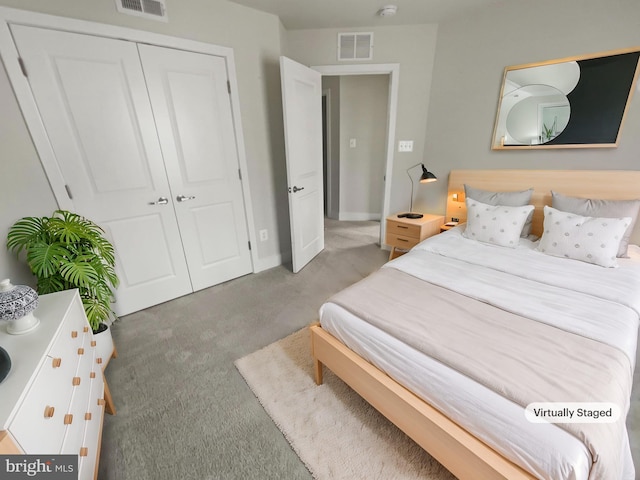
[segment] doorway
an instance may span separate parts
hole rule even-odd
[[[365,65],[342,65],[316,66],[310,67],[319,72],[323,77],[330,76],[375,75],[388,75],[388,90],[385,144],[384,148],[385,152],[383,180],[382,208],[379,237],[380,245],[383,245],[386,231],[384,219],[388,216],[390,207],[390,197],[394,152],[396,120],[397,112],[399,64],[367,64]],[[336,173],[329,167],[327,175],[331,183],[335,181]],[[335,205],[336,199],[331,195],[331,204]]]

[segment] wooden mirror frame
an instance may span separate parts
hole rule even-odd
[[[610,148],[617,147],[624,122],[640,70],[640,46],[611,51],[506,67],[504,71],[492,139],[491,150],[545,149],[556,148]],[[506,119],[507,112],[501,112],[508,72],[530,68],[560,64],[566,62],[576,62],[580,69],[580,77],[576,85],[567,95],[571,109],[571,116],[565,129],[550,141],[538,144],[509,144],[504,142],[507,134]]]

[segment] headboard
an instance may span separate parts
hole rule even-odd
[[[483,190],[496,191],[517,191],[534,188],[531,202],[535,207],[531,233],[541,236],[542,230],[544,205],[551,205],[551,190],[570,196],[616,200],[640,199],[640,171],[602,171],[580,170],[452,170],[449,176],[446,217],[446,221],[450,221],[452,217],[459,218],[461,223],[466,221],[466,208],[464,200],[464,183]],[[637,221],[630,243],[640,244],[640,221]],[[454,193],[458,195],[458,201],[453,200]]]

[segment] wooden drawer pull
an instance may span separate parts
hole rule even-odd
[[[83,332],[86,333],[88,332],[89,328],[90,327],[86,326],[83,328]]]
[[[97,404],[100,406],[104,406],[106,402],[105,401],[103,398],[99,398],[97,401]]]
[[[79,348],[78,351],[78,355],[83,355],[84,353],[84,348]]]
[[[47,418],[52,418],[54,414],[55,408],[52,406],[46,406],[44,410],[44,417]]]
[[[102,364],[103,362],[102,358],[101,357],[97,357],[99,358],[96,358],[96,363],[98,364]]]
[[[81,385],[80,384],[81,378],[79,377],[73,377],[72,381],[72,385],[75,386]]]
[[[92,371],[91,373],[90,371],[90,378],[92,378],[92,379],[96,377],[96,373]]]
[[[64,419],[64,424],[67,425],[71,424],[73,420],[73,415],[71,414],[65,414]]]
[[[409,240],[401,238],[399,238],[396,240],[403,242],[408,242]]]
[[[54,358],[52,361],[52,366],[53,368],[57,368],[61,366],[61,358]]]
[[[92,340],[90,345],[92,346],[90,347],[95,347],[97,344],[98,343],[94,340]]]
[[[409,227],[404,225],[398,225],[397,228],[406,229],[410,228]]]
[[[92,417],[92,413],[91,412],[87,412],[86,414],[85,412],[85,420],[90,421]]]
[[[85,457],[88,456],[88,448],[86,447],[82,447],[79,454],[81,457]]]
[[[71,332],[71,337],[73,338],[77,338],[78,334],[78,332],[74,330],[74,331]]]

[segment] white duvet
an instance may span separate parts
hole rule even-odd
[[[620,268],[609,269],[572,260],[548,256],[534,250],[537,244],[523,239],[517,249],[490,246],[466,239],[461,234],[462,226],[420,243],[409,253],[387,264],[384,268],[394,268],[517,314],[533,318],[606,343],[624,352],[629,359],[630,369],[634,366],[640,302],[640,251],[633,251],[632,259],[619,259]],[[528,427],[523,419],[522,409],[476,384],[413,351],[397,354],[394,350],[402,348],[391,338],[385,338],[336,305],[326,304],[321,309],[321,322],[340,339],[404,384],[413,389],[453,418],[465,425],[472,425],[472,431],[490,444],[502,446],[499,451],[542,478],[578,479],[588,477],[589,454],[576,439],[554,425],[547,427],[548,444],[538,451],[531,451],[527,444]],[[625,465],[623,478],[635,478],[627,438],[625,431],[623,446]],[[420,381],[405,372],[407,364],[419,373]],[[449,388],[454,383],[465,387],[458,390]]]

